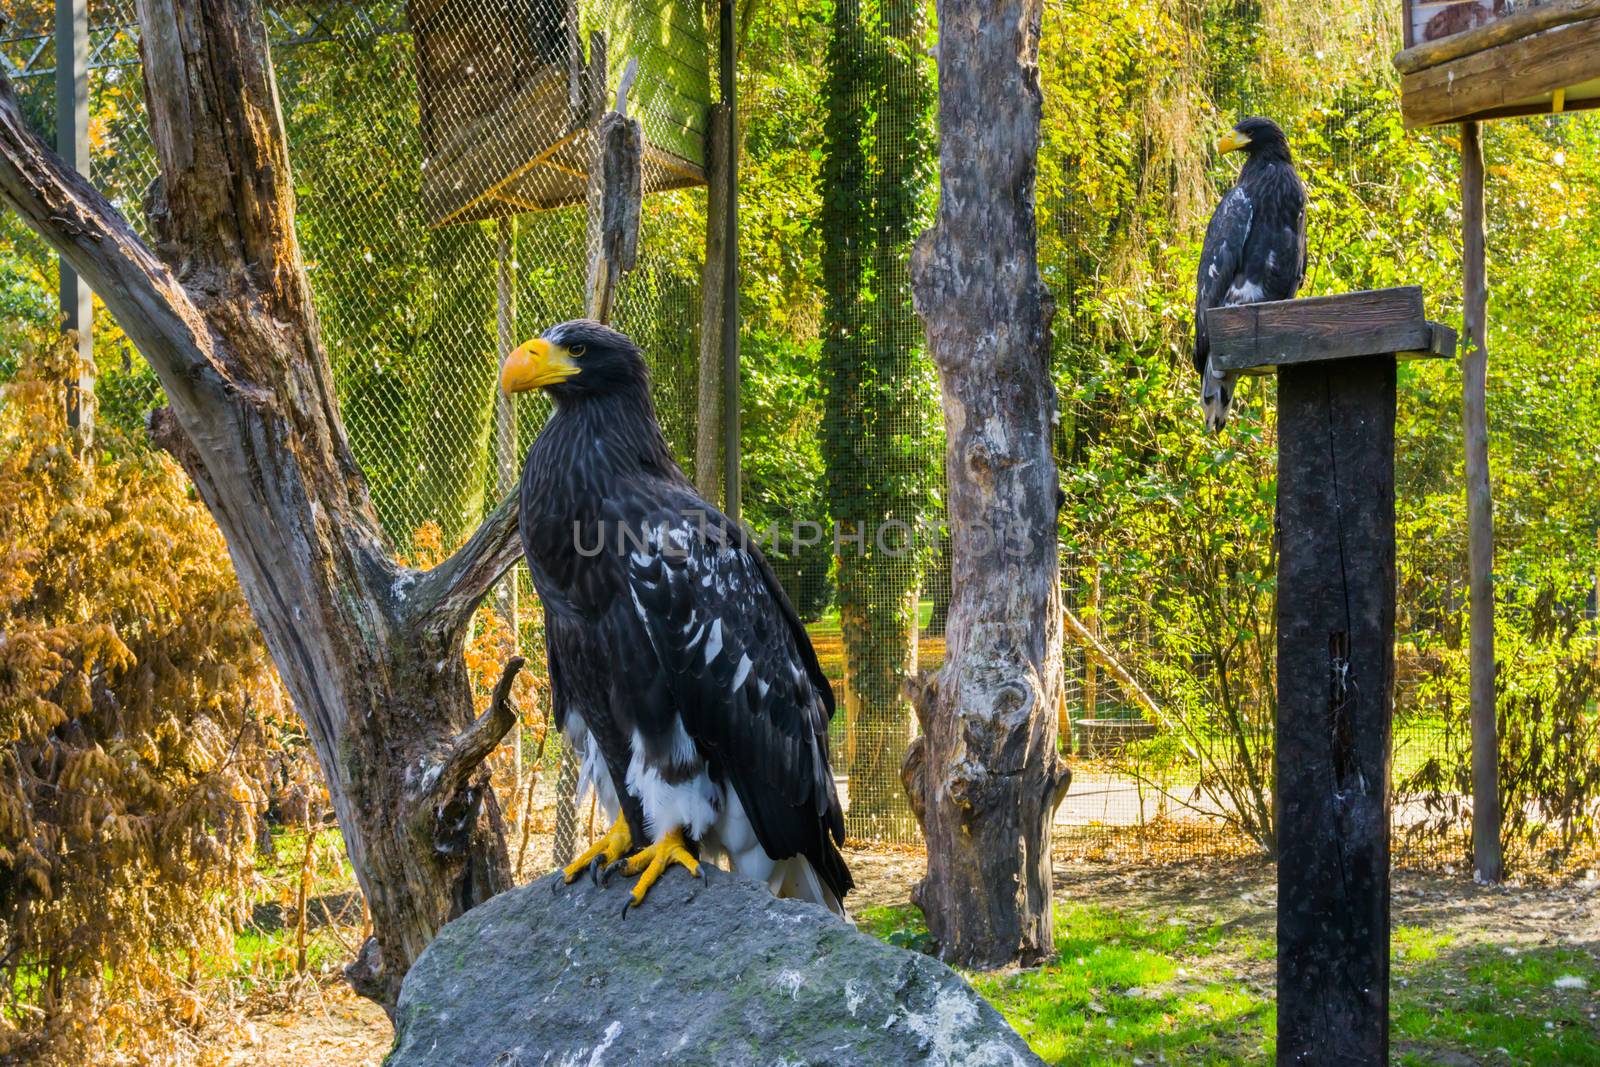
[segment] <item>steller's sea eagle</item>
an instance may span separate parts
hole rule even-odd
[[[672,458],[654,412],[646,363],[632,339],[595,321],[579,320],[557,325],[508,355],[499,382],[506,394],[543,387],[556,410],[529,449],[521,481],[520,532],[534,587],[543,605],[554,721],[581,762],[581,790],[592,788],[613,824],[604,836],[563,870],[569,883],[586,868],[640,875],[623,910],[638,904],[669,865],[676,863],[698,875],[702,856],[724,854],[738,873],[767,883],[778,895],[800,897],[842,912],[841,901],[853,883],[841,853],[844,823],[829,764],[827,729],[836,705],[808,636],[763,555],[741,527],[699,496]]]
[[[1198,267],[1196,289],[1194,367],[1200,373],[1202,406],[1208,428],[1215,432],[1224,427],[1234,395],[1235,376],[1212,367],[1205,312],[1209,308],[1294,298],[1303,281],[1306,267],[1306,191],[1294,168],[1284,133],[1271,119],[1252,117],[1241,120],[1218,144],[1219,152],[1243,150],[1247,157],[1237,181],[1217,206],[1207,230]]]

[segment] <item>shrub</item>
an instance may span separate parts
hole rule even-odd
[[[230,898],[242,898],[262,809],[265,745],[286,704],[232,571],[222,538],[175,463],[106,427],[89,447],[66,426],[63,382],[75,371],[69,348],[43,348],[0,335],[16,353],[17,372],[0,397],[0,706],[0,916],[5,983],[0,1053],[83,1063],[110,1046],[131,1054],[194,1018],[196,999],[181,987],[199,957],[231,936]]]

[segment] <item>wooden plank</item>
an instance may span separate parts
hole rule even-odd
[[[1278,711],[1275,752],[1278,793],[1277,1064],[1387,1064],[1390,917],[1389,784],[1394,665],[1395,573],[1394,427],[1396,407],[1396,360],[1391,356],[1371,356],[1342,363],[1286,367],[1280,372],[1278,399]]]
[[[1207,314],[1213,361],[1220,370],[1261,374],[1279,366],[1398,352],[1425,351],[1433,344],[1433,331],[1424,314],[1421,288],[1402,287],[1310,298],[1211,309]]]
[[[1487,50],[1557,26],[1600,16],[1600,0],[1550,0],[1537,6],[1524,8],[1496,18],[1484,25],[1440,39],[1418,43],[1397,54],[1392,62],[1401,74],[1411,74],[1458,58]]]
[[[1506,118],[1578,112],[1600,108],[1600,95],[1573,96],[1570,89],[1564,104],[1559,110],[1554,107],[1549,94],[1528,102],[1477,111],[1449,121],[1489,121]],[[1418,128],[1421,124],[1410,124],[1408,128]]]
[[[1450,326],[1435,322],[1429,322],[1430,334],[1429,344],[1425,348],[1397,353],[1399,359],[1431,358],[1454,359],[1457,351],[1457,332]]]
[[[1411,74],[1402,78],[1402,111],[1406,125],[1411,128],[1455,121],[1481,113],[1528,106],[1529,101],[1600,77],[1600,17],[1550,30]]]

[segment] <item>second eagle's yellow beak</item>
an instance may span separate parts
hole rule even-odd
[[[508,395],[561,382],[577,374],[580,369],[571,352],[540,337],[531,340],[518,347],[506,357],[500,369],[500,389]]]
[[[1251,142],[1250,138],[1236,129],[1232,129],[1218,141],[1218,152],[1226,153],[1242,149],[1248,146]]]

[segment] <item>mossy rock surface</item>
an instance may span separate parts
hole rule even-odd
[[[702,882],[675,867],[655,886],[643,906],[622,917],[628,878],[598,889],[587,878],[559,887],[553,876],[500,895],[446,926],[409,972],[400,995],[395,1046],[387,1067],[599,1067],[649,1063],[831,1067],[914,1064],[972,1067],[1031,1067],[1042,1062],[960,975],[932,958],[884,944],[813,905],[773,898],[764,887],[709,867]]]

